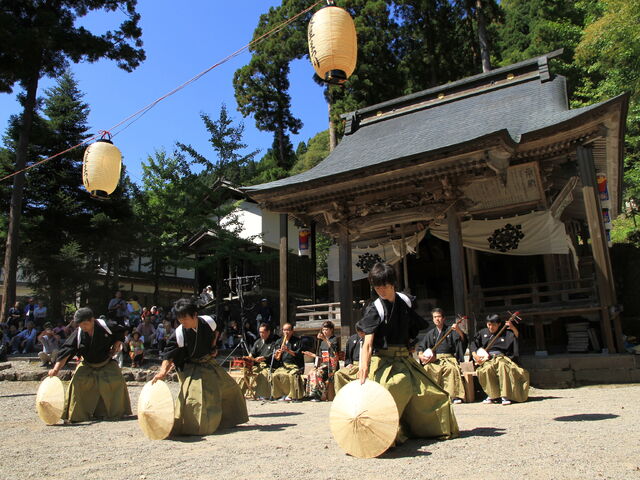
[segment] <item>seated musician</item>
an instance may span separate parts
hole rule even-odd
[[[456,321],[452,326],[453,330],[438,346],[434,352],[433,349],[450,328],[445,323],[444,311],[439,308],[434,308],[431,313],[435,327],[427,332],[424,337],[416,346],[418,357],[427,372],[449,395],[453,403],[457,404],[462,403],[465,391],[459,364],[458,361],[464,361],[464,353],[466,349],[466,336]]]
[[[357,379],[358,367],[360,355],[360,351],[363,341],[365,335],[359,322],[357,322],[355,327],[356,329],[356,334],[350,336],[346,343],[345,352],[345,359],[343,368],[341,368],[336,372],[334,381],[336,393],[344,386],[348,383]]]
[[[285,323],[282,328],[283,336],[278,349],[274,352],[274,358],[278,363],[278,367],[273,373],[273,397],[283,401],[301,401],[304,395],[304,386],[302,375],[304,368],[304,358],[302,352],[302,340],[298,337],[294,335],[294,327],[289,323]]]
[[[175,404],[174,434],[191,435],[206,435],[214,433],[218,428],[229,428],[248,421],[246,403],[239,387],[224,369],[215,360],[218,333],[216,321],[208,315],[199,316],[197,303],[188,299],[180,299],[174,303],[175,314],[180,324],[171,335],[162,354],[163,361],[160,369],[152,381],[163,380],[172,367],[176,367],[180,384],[178,395]]]
[[[376,263],[369,272],[369,282],[379,297],[365,309],[364,315],[360,322],[365,335],[359,362],[358,380],[363,384],[368,379],[378,382],[389,391],[395,401],[400,418],[400,425],[396,439],[397,443],[403,442],[408,436],[419,438],[437,437],[442,439],[458,437],[459,430],[453,409],[447,392],[437,385],[413,357],[409,350],[409,342],[416,337],[419,331],[428,327],[427,322],[415,312],[415,300],[402,293],[396,292],[396,275],[393,267],[384,263]]]
[[[315,359],[315,368],[309,373],[307,381],[306,394],[313,401],[318,401],[331,400],[335,394],[333,386],[334,374],[338,367],[338,340],[334,333],[334,324],[330,321],[325,321],[322,326],[322,330],[317,335],[318,346],[317,353],[306,351],[303,352],[304,355]]]
[[[252,374],[249,387],[253,392],[257,399],[262,400],[269,398],[271,395],[271,370],[273,367],[273,354],[276,347],[278,339],[272,334],[271,327],[268,323],[262,322],[259,328],[259,338],[252,346],[248,360],[253,367]]]
[[[523,402],[527,400],[529,388],[529,375],[527,371],[517,365],[518,351],[518,331],[511,319],[504,322],[497,313],[486,317],[486,327],[477,332],[470,346],[470,350],[477,366],[476,370],[479,382],[487,397],[483,403],[496,403],[500,402],[504,405],[510,405],[512,401]]]

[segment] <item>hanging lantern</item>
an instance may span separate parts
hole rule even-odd
[[[330,84],[343,84],[355,70],[357,56],[357,42],[355,25],[349,13],[341,8],[334,6],[332,1],[328,1],[329,5],[315,13],[311,19],[308,28],[308,42],[310,59],[317,74],[321,79]]]
[[[310,256],[310,241],[311,231],[308,227],[304,227],[299,230],[299,256]]]
[[[100,199],[106,199],[116,188],[120,180],[121,164],[121,153],[118,148],[114,146],[110,139],[110,135],[105,134],[105,136],[89,146],[84,153],[82,173],[83,183],[85,187],[93,197]]]

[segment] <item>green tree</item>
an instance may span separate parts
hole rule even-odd
[[[308,143],[301,142],[296,152],[297,156],[297,161],[292,168],[290,172],[292,174],[301,173],[312,168],[329,155],[329,134],[328,129],[317,134],[308,141]]]
[[[16,83],[25,91],[17,145],[15,152],[15,171],[20,171],[25,167],[28,155],[31,130],[35,114],[38,83],[43,76],[55,77],[62,74],[69,62],[90,61],[106,58],[116,61],[119,67],[129,71],[138,66],[145,57],[140,38],[141,30],[138,25],[140,16],[136,11],[137,0],[26,0],[17,2],[13,0],[0,0],[0,91],[11,92]],[[15,299],[16,274],[18,258],[18,236],[23,204],[24,172],[14,176],[8,219],[7,236],[5,247],[2,317]],[[77,19],[97,10],[124,13],[125,19],[117,29],[97,35],[82,27],[74,25]]]
[[[640,233],[637,227],[636,217],[640,203],[640,0],[602,0],[596,4],[590,3],[588,22],[582,39],[576,49],[577,64],[587,72],[588,79],[577,93],[582,103],[591,103],[604,100],[627,91],[631,95],[625,135],[625,153],[624,198],[628,203],[630,217],[618,219],[614,224],[613,241],[629,241],[640,246]]]

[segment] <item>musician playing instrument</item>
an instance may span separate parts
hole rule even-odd
[[[175,404],[174,434],[191,435],[206,435],[214,433],[218,428],[229,428],[248,421],[248,416],[245,400],[239,386],[215,360],[217,335],[217,324],[211,316],[198,316],[198,306],[193,300],[181,299],[174,303],[174,310],[180,324],[171,335],[162,354],[163,361],[160,369],[152,381],[163,380],[174,365],[177,369],[180,388]]]
[[[119,367],[113,356],[120,351],[124,337],[125,328],[113,321],[96,319],[91,309],[85,307],[77,310],[74,315],[74,322],[77,327],[69,336],[59,350],[58,359],[47,375],[55,376],[71,357],[77,356],[81,358],[66,391],[65,406],[62,418],[69,422],[87,421],[94,418],[109,419],[117,419],[131,414],[130,400],[126,384]]]
[[[269,398],[271,394],[271,390],[270,377],[271,379],[270,369],[274,352],[278,345],[278,338],[273,335],[270,324],[262,322],[259,328],[259,339],[254,342],[249,357],[244,359],[252,365],[251,387],[257,399],[262,400]]]
[[[336,394],[343,386],[357,378],[359,366],[360,353],[365,335],[359,322],[357,322],[355,327],[356,329],[356,334],[350,336],[346,343],[345,352],[345,357],[344,366],[337,371],[334,376],[334,382]]]
[[[304,395],[304,383],[302,378],[302,374],[304,370],[304,358],[302,352],[302,342],[300,338],[294,335],[294,327],[289,323],[285,323],[282,328],[283,336],[279,347],[274,353],[274,358],[278,363],[278,367],[273,373],[272,379],[273,397],[283,401],[301,401]]]
[[[465,392],[459,362],[464,361],[464,353],[466,349],[466,336],[460,327],[457,319],[450,327],[445,324],[444,310],[436,308],[431,311],[434,328],[429,330],[416,346],[419,360],[424,366],[425,371],[443,388],[447,391],[454,404],[462,403]],[[434,349],[439,342],[441,343]]]
[[[368,379],[378,382],[392,394],[400,416],[400,425],[396,440],[397,444],[409,437],[424,438],[428,437],[449,438],[457,437],[459,433],[458,427],[448,393],[436,384],[409,352],[410,341],[417,337],[419,331],[428,328],[427,322],[414,311],[415,300],[402,293],[396,292],[396,276],[394,268],[385,263],[376,263],[369,272],[369,281],[379,298],[367,307],[360,322],[365,335],[359,363],[358,379],[362,384]]]
[[[487,397],[483,403],[501,403],[508,406],[512,401],[523,402],[527,400],[529,388],[529,373],[517,365],[518,354],[518,330],[514,324],[515,314],[505,322],[496,313],[486,317],[486,327],[477,332],[470,346],[470,350],[477,366],[476,370],[479,382]]]
[[[334,333],[335,325],[330,321],[325,321],[322,325],[322,329],[317,335],[318,346],[316,352],[305,351],[301,352],[306,356],[314,358],[315,362],[315,368],[308,374],[307,383],[307,396],[313,401],[323,401],[332,399],[335,394],[333,385],[334,375],[338,367],[338,340]]]

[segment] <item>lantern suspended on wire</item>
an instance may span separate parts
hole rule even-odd
[[[355,25],[349,13],[343,9],[335,6],[333,1],[327,0],[328,5],[315,13],[311,19],[308,28],[308,42],[310,59],[317,74],[321,79],[330,84],[343,84],[355,70],[357,56],[357,42]]]
[[[121,166],[121,152],[110,140],[111,136],[106,132],[102,138],[98,140],[87,148],[84,153],[82,173],[83,183],[85,187],[93,197],[100,199],[106,199],[116,188],[120,180]]]

